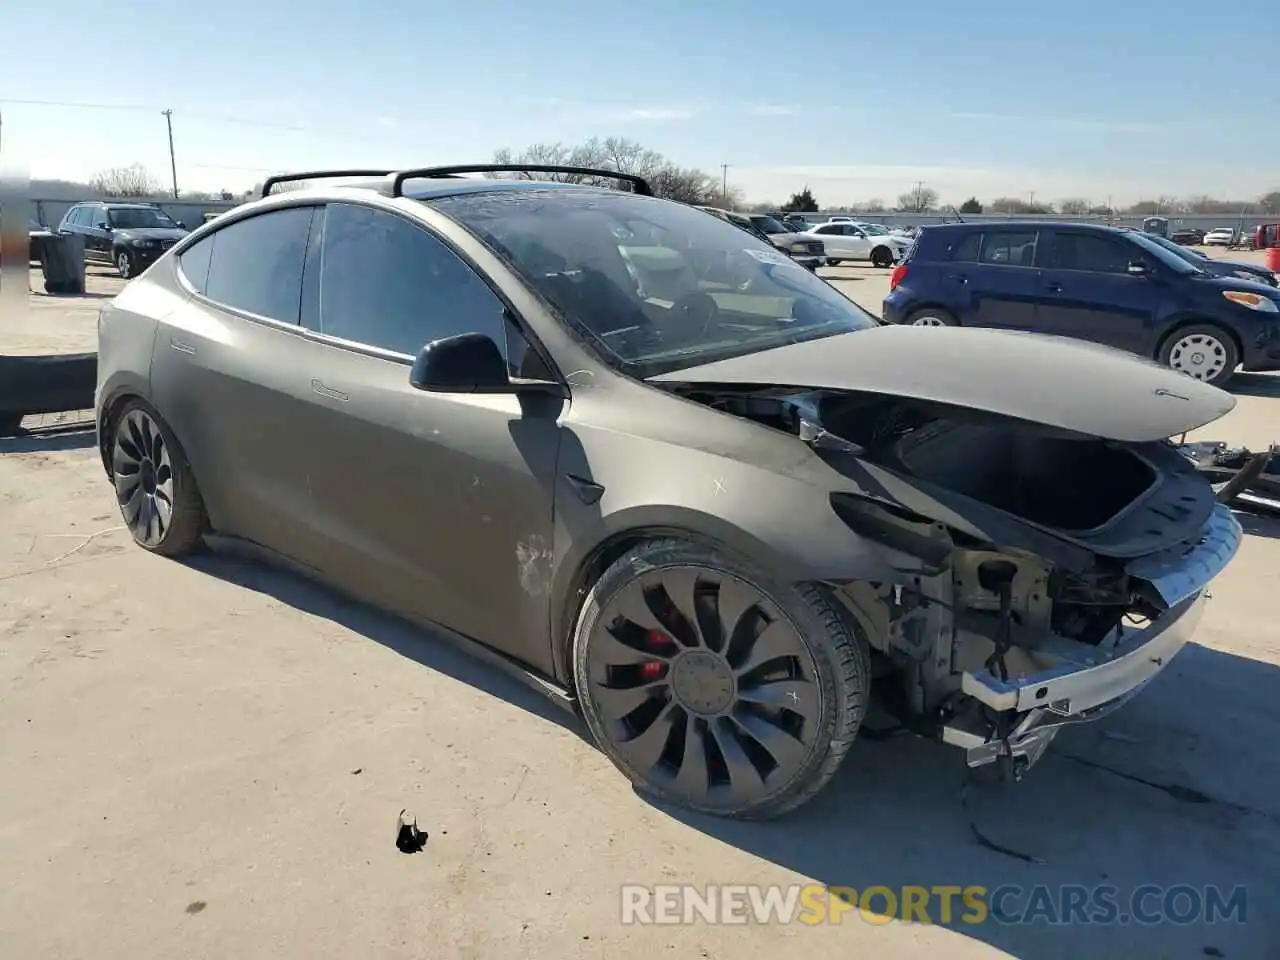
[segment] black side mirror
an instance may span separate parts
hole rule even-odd
[[[178,220],[180,221],[176,221],[176,225],[181,229],[187,229],[186,225],[184,221]]]
[[[423,347],[414,362],[410,375],[410,382],[415,388],[436,392],[505,392],[512,389],[505,360],[497,344],[488,336],[478,333],[467,333],[434,341]]]
[[[105,221],[99,221],[96,225],[98,229],[106,231],[111,233],[112,227]]]
[[[1145,263],[1138,261],[1133,261],[1128,264],[1127,269],[1127,273],[1132,276],[1146,276],[1149,272]]]

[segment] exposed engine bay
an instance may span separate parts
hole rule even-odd
[[[1171,442],[1131,443],[1106,440],[1007,417],[911,399],[846,391],[803,391],[735,386],[677,388],[687,398],[797,436],[864,492],[831,494],[833,511],[854,533],[878,546],[891,572],[884,581],[831,584],[867,634],[883,675],[900,677],[899,718],[967,749],[971,766],[1000,761],[1016,776],[1041,754],[1061,724],[1091,718],[1119,704],[1167,659],[1135,655],[1132,646],[1161,641],[1165,615],[1204,592],[1183,569],[1194,560],[1215,575],[1234,553],[1240,530],[1209,484]],[[1068,681],[1074,672],[1102,681],[1093,689]],[[1115,680],[1122,672],[1133,679],[1132,689]]]

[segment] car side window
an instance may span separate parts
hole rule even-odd
[[[846,225],[844,229],[845,235],[853,237],[864,238],[866,235],[864,231],[857,227],[852,225]]]
[[[213,233],[184,250],[178,257],[179,267],[182,273],[195,289],[203,295],[206,291],[210,264],[217,234]]]
[[[293,324],[299,323],[303,267],[314,207],[292,207],[257,215],[231,223],[212,234],[213,244],[203,294],[217,303],[273,320]]]
[[[817,234],[826,235],[839,235],[842,231],[840,225],[824,225],[815,229],[813,232]]]
[[[358,204],[330,203],[326,211],[320,285],[319,333],[414,357],[424,345],[435,340],[464,333],[482,333],[490,336],[505,354],[505,304],[474,271],[442,241],[422,227],[396,215]]]
[[[1113,274],[1126,274],[1129,263],[1133,260],[1143,258],[1137,252],[1126,249],[1126,245],[1101,237],[1084,234],[1063,232],[1054,235],[1046,261],[1051,268]]]
[[[975,262],[978,258],[982,237],[982,233],[970,233],[954,245],[951,257],[952,261],[965,262]]]
[[[1026,231],[993,231],[983,235],[979,260],[984,264],[1031,267],[1034,263],[1037,233]]]

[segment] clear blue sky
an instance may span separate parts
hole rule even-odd
[[[1280,186],[1280,4],[1275,0],[969,0],[932,0],[834,5],[755,0],[639,0],[629,3],[368,0],[348,5],[271,0],[202,3],[117,0],[100,9],[58,0],[21,5],[15,0],[1,14],[0,100],[5,155],[37,175],[83,179],[99,169],[139,162],[168,180],[163,107],[173,108],[179,187],[243,189],[268,171],[341,165],[396,165],[488,159],[496,147],[621,134],[684,163],[727,174],[753,200],[777,200],[808,182],[823,203],[894,197],[922,179],[948,200],[1034,193],[1043,200],[1082,196],[1121,203],[1160,193],[1249,197]],[[26,100],[116,105],[116,109],[19,103]]]

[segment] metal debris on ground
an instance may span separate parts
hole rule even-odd
[[[397,821],[396,846],[401,852],[410,854],[420,852],[424,847],[428,836],[426,832],[419,829],[416,818],[406,810],[402,810],[399,815]]]
[[[1180,443],[1178,448],[1214,486],[1219,500],[1240,511],[1280,519],[1280,447],[1273,443],[1266,451],[1255,453],[1244,447],[1230,447],[1223,441]]]

